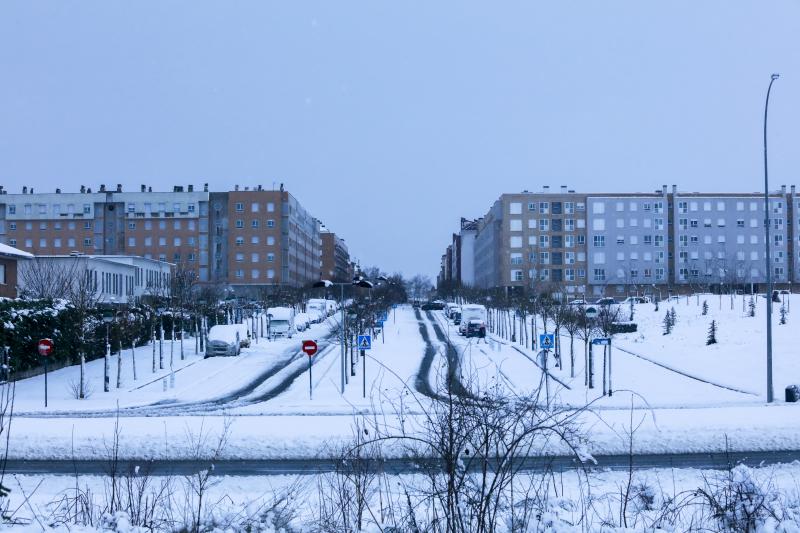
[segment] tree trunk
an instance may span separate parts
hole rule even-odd
[[[109,362],[110,356],[110,348],[108,344],[107,345],[104,357],[104,392],[110,392],[110,374],[109,376],[110,371],[109,367],[110,361]]]
[[[570,377],[573,378],[575,377],[574,366],[574,360],[575,362],[574,353],[574,334],[570,332]]]
[[[164,337],[163,318],[160,318],[159,323],[159,330],[160,328],[159,335],[159,369],[164,369],[164,358],[163,347]]]
[[[181,311],[180,328],[180,335],[181,333],[180,342],[180,356],[181,360],[185,360],[184,345],[184,331],[183,314]]]
[[[123,350],[122,346],[122,342],[120,339],[119,346],[119,351],[117,361],[116,388],[121,388],[121,380],[122,364]]]
[[[79,399],[85,399],[85,366],[86,362],[85,355],[83,351],[81,351],[80,356],[80,372],[79,395]]]
[[[132,341],[131,352],[132,365],[132,369],[133,381],[137,381],[136,357],[135,346],[136,339],[134,338]]]

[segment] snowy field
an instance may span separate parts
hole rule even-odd
[[[77,377],[78,367],[65,368],[49,375],[50,407],[43,409],[43,376],[18,382],[10,449],[11,458],[97,458],[111,438],[119,405],[123,458],[184,458],[191,446],[187,434],[218,433],[232,419],[226,458],[314,458],[352,439],[354,423],[360,416],[394,425],[404,416],[422,417],[445,376],[448,340],[461,361],[460,381],[468,388],[495,386],[513,394],[526,394],[541,386],[553,406],[591,409],[579,419],[589,438],[586,449],[593,454],[625,453],[633,404],[638,427],[633,446],[640,453],[670,453],[731,450],[800,450],[800,423],[794,411],[800,406],[782,403],[784,385],[800,381],[800,359],[792,352],[796,336],[791,313],[785,326],[775,321],[775,386],[777,402],[767,407],[764,402],[764,299],[757,300],[756,317],[749,317],[739,297],[731,311],[730,300],[708,295],[661,304],[657,314],[652,304],[636,305],[634,320],[640,325],[637,333],[614,336],[612,397],[601,395],[602,356],[596,358],[594,390],[584,387],[583,342],[575,338],[575,378],[570,377],[568,335],[563,335],[564,368],[556,368],[550,359],[545,384],[539,354],[492,335],[484,342],[460,337],[439,311],[417,313],[406,305],[390,315],[382,337],[375,338],[366,358],[346,362],[348,384],[340,395],[340,357],[337,339],[321,340],[329,335],[334,318],[292,338],[254,344],[239,357],[201,359],[190,339],[183,348],[187,358],[181,361],[177,341],[174,354],[175,388],[169,388],[169,342],[165,342],[165,370],[152,374],[152,347],[137,348],[138,381],[132,379],[130,350],[123,354],[123,387],[115,389],[116,355],[112,359],[112,393],[102,393],[102,359],[86,367],[94,392],[86,401],[73,399],[70,385]],[[308,359],[300,350],[301,339],[320,339],[321,350],[312,360],[312,395],[309,391]],[[678,321],[671,335],[662,335],[663,314],[674,305]],[[718,321],[718,345],[704,345],[709,321]],[[709,303],[708,316],[700,314],[704,298]]]

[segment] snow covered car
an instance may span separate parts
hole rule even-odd
[[[216,325],[211,328],[208,333],[206,351],[206,358],[214,356],[235,356],[240,354],[241,348],[240,325]]]
[[[310,315],[306,313],[297,313],[294,319],[295,327],[297,331],[304,331],[309,328],[312,322],[312,319]]]
[[[630,305],[630,303],[639,304],[643,304],[651,302],[650,298],[646,296],[630,296],[621,302],[622,305]]]
[[[485,323],[481,320],[474,319],[469,321],[467,325],[466,332],[465,336],[468,338],[473,337],[484,338],[486,335],[486,330]]]

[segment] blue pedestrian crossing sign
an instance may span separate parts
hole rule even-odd
[[[358,335],[357,340],[358,350],[367,350],[371,349],[371,335]]]
[[[592,344],[597,345],[610,345],[611,343],[611,339],[609,338],[596,338],[592,340]]]
[[[544,350],[551,350],[554,346],[554,334],[539,334],[539,347]]]

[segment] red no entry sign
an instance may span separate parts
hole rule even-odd
[[[307,356],[311,357],[317,353],[318,347],[315,341],[311,340],[304,340],[302,343],[302,350]]]
[[[37,345],[38,353],[42,356],[48,356],[52,353],[54,345],[53,341],[50,339],[40,339]]]

